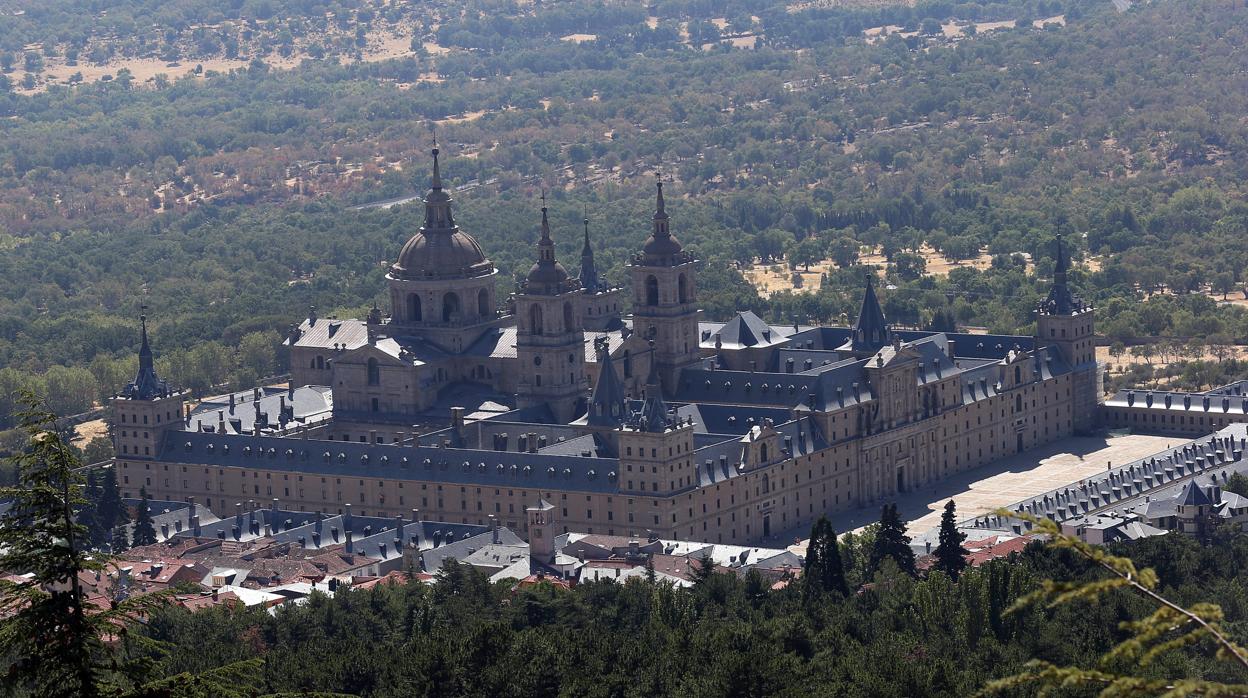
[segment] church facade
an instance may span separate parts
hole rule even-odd
[[[623,290],[606,285],[595,266],[587,224],[579,274],[573,277],[557,258],[544,205],[533,266],[507,303],[497,298],[497,271],[473,237],[459,228],[441,179],[436,149],[423,226],[403,247],[388,274],[389,315],[375,307],[364,320],[318,317],[314,310],[289,332],[292,382],[288,395],[256,396],[247,420],[234,418],[235,402],[199,407],[197,420],[185,408],[185,396],[160,382],[148,362],[128,390],[113,402],[122,494],[133,497],[141,486],[157,499],[193,500],[220,513],[271,506],[339,514],[349,503],[358,515],[408,515],[460,523],[498,522],[523,532],[526,508],[542,499],[559,509],[557,520],[570,531],[753,544],[792,535],[826,513],[872,505],[1004,457],[1096,427],[1101,391],[1093,349],[1094,311],[1071,293],[1066,280],[1068,261],[1060,240],[1053,290],[1038,310],[1037,337],[906,331],[889,326],[870,278],[853,327],[774,327],[747,311],[721,323],[703,321],[698,311],[697,261],[674,235],[659,183],[651,231],[627,266],[632,288],[631,315],[624,317]]]

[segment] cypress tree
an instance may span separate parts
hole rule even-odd
[[[900,519],[895,503],[885,505],[882,510],[879,526],[871,552],[871,565],[873,570],[878,570],[880,563],[887,558],[893,559],[901,570],[912,575],[916,573],[915,557],[910,545],[911,539],[906,533],[906,526]]]
[[[956,507],[952,498],[946,505],[942,514],[939,532],[939,544],[934,554],[936,559],[935,568],[944,571],[955,582],[967,565],[965,558],[968,552],[962,545],[966,538],[965,534],[958,531],[955,518],[956,514]]]
[[[808,545],[803,577],[805,593],[809,599],[823,593],[837,592],[844,596],[849,594],[835,531],[826,517],[822,516],[812,527],[811,537]]]
[[[145,489],[141,487],[140,492],[141,503],[136,516],[134,529],[131,535],[131,544],[135,547],[154,544],[157,542],[155,528],[150,514],[149,499]]]

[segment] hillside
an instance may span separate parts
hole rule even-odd
[[[612,278],[646,231],[654,170],[672,182],[674,229],[703,259],[707,316],[750,307],[778,321],[838,320],[854,313],[862,263],[875,264],[890,284],[885,311],[897,323],[922,326],[938,315],[996,331],[1026,331],[1049,269],[1054,234],[1065,233],[1085,262],[1075,284],[1101,307],[1100,329],[1113,340],[1165,335],[1186,342],[1230,344],[1248,337],[1244,309],[1217,307],[1223,289],[1241,289],[1246,260],[1244,52],[1248,7],[1230,1],[1154,2],[1120,13],[1109,3],[1044,2],[895,5],[869,8],[777,5],[761,1],[665,4],[652,16],[641,6],[590,2],[397,5],[243,2],[224,12],[211,3],[112,3],[106,13],[65,18],[83,7],[68,0],[4,19],[0,46],[14,55],[15,76],[33,51],[46,67],[106,44],[113,60],[148,60],[175,46],[180,67],[206,66],[203,75],[146,80],[129,73],[69,87],[52,78],[1,95],[0,274],[0,387],[30,382],[56,365],[75,367],[41,379],[69,411],[115,389],[129,369],[140,303],[150,305],[165,371],[177,381],[200,388],[281,370],[276,337],[312,303],[329,312],[359,312],[380,297],[383,266],[420,221],[412,208],[353,210],[349,206],[423,191],[433,130],[449,159],[443,171],[458,188],[459,218],[507,274],[528,265],[539,190],[549,188],[561,255],[575,259],[580,218],[586,212]],[[827,279],[815,293],[760,295],[744,282],[737,265],[827,260]],[[408,41],[392,58],[373,53],[386,35]],[[210,70],[245,33],[230,73]],[[988,259],[929,274],[941,261]],[[133,18],[150,11],[154,29],[135,30]],[[755,49],[734,47],[747,34]]]

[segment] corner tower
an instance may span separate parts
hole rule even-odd
[[[150,346],[144,313],[141,317],[141,344],[139,352],[139,366],[135,377],[111,403],[113,411],[113,438],[116,457],[124,472],[126,460],[151,460],[157,456],[164,435],[167,431],[182,429],[185,393],[171,389],[167,382],[157,375],[154,365],[154,355]]]
[[[580,282],[570,276],[556,258],[548,220],[548,208],[543,204],[540,237],[537,244],[538,258],[515,297],[517,324],[518,406],[524,407],[547,404],[558,421],[566,424],[584,412],[584,396],[586,392],[584,332],[580,316]]]
[[[634,256],[629,265],[633,288],[633,331],[654,342],[654,360],[657,364],[658,376],[662,387],[671,392],[681,369],[696,364],[699,360],[698,310],[696,304],[696,290],[695,259],[671,233],[663,195],[662,181],[657,183],[656,207],[651,235],[646,239],[641,253]]]
[[[1073,401],[1072,416],[1074,431],[1085,432],[1095,427],[1098,404],[1102,398],[1101,375],[1095,358],[1094,309],[1072,293],[1068,284],[1069,258],[1060,233],[1056,240],[1057,251],[1053,283],[1049,293],[1037,310],[1037,347],[1048,346],[1055,348],[1072,371],[1071,397]]]
[[[389,334],[419,336],[451,352],[460,353],[490,328],[501,325],[504,317],[498,312],[495,288],[497,271],[474,238],[459,228],[454,219],[451,196],[444,190],[439,168],[439,148],[432,149],[433,165],[431,188],[424,200],[425,214],[422,228],[407,241],[387,275],[392,307]]]

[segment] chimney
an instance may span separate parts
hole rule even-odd
[[[242,506],[243,506],[241,502],[237,502],[235,505],[235,518],[234,525],[235,529],[240,530],[242,529],[243,522],[242,513]]]
[[[405,524],[400,513],[395,516],[396,526],[396,541],[402,542],[404,535],[404,528]]]
[[[500,541],[499,536],[499,528],[497,519],[495,515],[491,514],[489,516],[489,524],[492,535],[492,543],[497,545]]]
[[[235,396],[232,392],[229,396],[229,412],[232,416],[235,411]]]
[[[350,503],[346,503],[344,507],[343,522],[344,529],[349,533],[352,529],[352,511]]]
[[[353,536],[352,531],[348,528],[345,535],[345,551],[349,554],[353,553]]]
[[[629,540],[628,545],[628,554],[630,558],[634,558],[640,556],[639,541],[635,540]]]
[[[461,406],[453,406],[451,409],[451,427],[456,436],[462,437],[465,424],[464,419],[464,415],[465,409]]]
[[[315,514],[314,531],[319,534],[322,530],[323,522],[323,512],[317,511]]]
[[[411,537],[412,542],[418,546],[420,542],[421,528],[420,526],[414,526],[414,531]],[[417,524],[419,521],[419,509],[413,507],[412,512],[411,520],[413,524]]]
[[[373,444],[377,443],[377,430],[369,430],[369,444]]]
[[[219,601],[219,594],[218,590],[215,586],[211,592],[211,598],[213,602]]]

